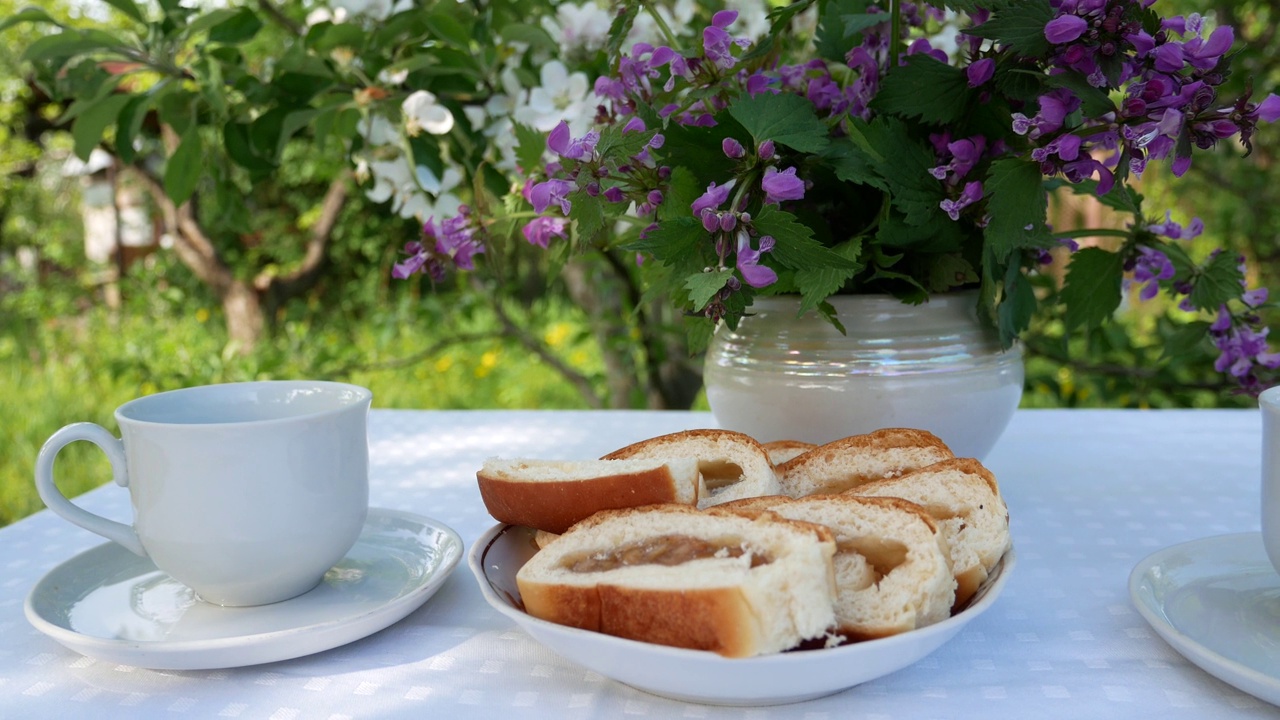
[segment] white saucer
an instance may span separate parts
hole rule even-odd
[[[1204,538],[1163,549],[1142,560],[1130,574],[1129,592],[1139,612],[1174,649],[1205,671],[1243,691],[1271,703],[1280,705],[1280,614],[1280,576],[1269,562],[1259,532]]]
[[[514,575],[536,551],[532,529],[498,524],[474,542],[467,559],[486,600],[543,645],[571,661],[640,690],[681,701],[719,705],[758,706],[798,702],[835,693],[911,665],[940,647],[994,603],[1016,562],[1011,548],[964,610],[939,623],[897,635],[826,649],[814,649],[735,659],[708,652],[645,643],[543,621],[525,613]]]
[[[433,520],[400,511],[371,508],[359,539],[344,559],[327,573],[319,586],[304,595],[271,605],[230,609],[196,600],[193,592],[118,544],[108,542],[80,554],[50,571],[32,590],[25,603],[26,617],[35,627],[74,651],[102,660],[156,669],[192,670],[243,666],[289,659],[325,650],[365,637],[396,622],[418,608],[440,588],[462,557],[463,543],[455,531]]]

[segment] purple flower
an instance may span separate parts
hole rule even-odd
[[[995,60],[991,58],[983,58],[972,63],[965,70],[969,88],[976,88],[984,84],[992,78],[995,68]]]
[[[1172,279],[1176,272],[1172,263],[1164,253],[1147,246],[1140,246],[1133,273],[1133,281],[1144,284],[1139,294],[1141,300],[1149,300],[1155,297],[1159,291],[1159,281]]]
[[[565,218],[559,218],[545,216],[534,219],[522,228],[523,235],[530,244],[544,248],[548,247],[551,238],[556,237],[563,238],[567,237],[565,230],[568,222]]]
[[[1053,19],[1046,25],[1044,34],[1049,43],[1058,44],[1069,43],[1079,38],[1088,29],[1088,22],[1083,18],[1073,15],[1062,15]]]
[[[761,185],[766,194],[764,202],[768,204],[776,204],[786,200],[798,200],[803,199],[805,191],[805,182],[796,176],[796,169],[792,167],[780,172],[773,166],[766,169]]]
[[[771,251],[774,246],[774,239],[770,236],[765,236],[760,239],[760,248],[756,250],[751,248],[748,232],[740,231],[737,236],[736,266],[746,283],[755,288],[761,288],[775,283],[778,277],[775,271],[768,267],[759,264],[762,255]]]
[[[948,198],[941,201],[940,208],[954,221],[958,221],[962,210],[983,198],[983,187],[980,181],[972,181],[965,185],[959,197],[954,200]]]
[[[732,10],[722,10],[713,15],[712,24],[703,30],[703,41],[706,58],[722,69],[732,69],[737,62],[732,53],[732,46],[746,47],[750,45],[750,41],[742,38],[735,39],[724,29],[737,19],[738,13]]]
[[[692,213],[695,217],[701,219],[707,212],[716,210],[727,200],[732,184],[718,186],[713,181],[708,187],[705,193],[692,203],[691,207]]]
[[[1191,240],[1203,233],[1204,225],[1201,219],[1197,217],[1192,219],[1191,223],[1185,229],[1178,223],[1171,219],[1171,211],[1166,211],[1165,222],[1148,224],[1145,229],[1155,234],[1175,240]]]
[[[722,150],[725,155],[732,159],[739,159],[745,156],[745,149],[740,142],[732,138],[725,138],[722,142]]]
[[[1242,295],[1241,299],[1244,304],[1251,308],[1256,308],[1266,303],[1269,296],[1268,288],[1262,287],[1247,291]]]
[[[559,206],[563,214],[567,216],[572,208],[567,196],[573,189],[573,184],[565,180],[554,178],[531,186],[529,193],[529,199],[536,212],[541,213],[545,212],[548,207],[554,204]]]
[[[465,270],[474,270],[473,255],[484,253],[484,248],[474,237],[474,229],[471,224],[469,208],[462,206],[459,215],[445,219],[440,224],[440,229],[437,234],[433,226],[433,219],[428,219],[424,226],[424,235],[429,238],[435,235],[435,248],[437,253],[452,259],[455,267]]]

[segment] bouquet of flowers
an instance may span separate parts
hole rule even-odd
[[[515,160],[528,177],[520,194],[538,215],[522,227],[527,242],[545,247],[556,241],[635,252],[651,295],[668,298],[686,312],[695,350],[720,321],[733,328],[759,294],[796,293],[803,311],[815,310],[840,323],[826,299],[839,292],[887,293],[914,304],[956,288],[979,288],[981,313],[1009,344],[1026,329],[1039,303],[1029,278],[1063,245],[1072,253],[1062,293],[1068,328],[1101,324],[1117,310],[1126,286],[1137,284],[1144,300],[1165,291],[1184,309],[1213,316],[1199,325],[1220,349],[1219,367],[1256,392],[1280,361],[1269,349],[1257,314],[1267,291],[1246,289],[1241,257],[1221,251],[1196,261],[1184,245],[1204,229],[1198,219],[1184,224],[1149,213],[1133,183],[1150,170],[1185,174],[1196,151],[1237,136],[1247,155],[1256,124],[1280,118],[1280,97],[1220,97],[1219,89],[1229,72],[1233,30],[1194,16],[1161,17],[1147,0],[950,0],[936,3],[802,0],[771,11],[767,32],[755,39],[735,34],[736,10],[717,11],[692,43],[681,41],[647,3],[629,3],[613,17],[608,35],[609,71],[594,81],[594,120],[584,131],[561,121],[544,136],[515,123]],[[395,274],[469,267],[486,246],[495,218],[463,207],[458,215],[428,223]],[[1056,230],[1047,223],[1048,194],[1059,187],[1090,195],[1132,219],[1125,228]],[[648,13],[662,40],[627,44],[628,33]],[[1119,236],[1117,249],[1076,246],[1075,237]]]

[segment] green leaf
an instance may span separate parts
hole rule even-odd
[[[845,282],[854,276],[858,270],[851,268],[815,268],[817,269],[799,270],[795,273],[795,281],[800,290],[802,300],[799,310],[800,314],[819,307],[828,298],[841,290]]]
[[[1194,306],[1202,310],[1215,311],[1223,304],[1240,297],[1244,291],[1244,287],[1241,283],[1242,277],[1239,267],[1239,257],[1229,252],[1222,252],[1211,256],[1198,270],[1193,281],[1193,289],[1188,297]]]
[[[437,10],[423,15],[422,20],[429,29],[433,37],[459,49],[466,50],[470,47],[471,41],[470,31],[456,17],[444,10]]]
[[[939,204],[945,197],[943,185],[928,172],[938,162],[933,150],[923,143],[912,138],[906,124],[897,118],[881,116],[870,124],[854,125],[853,132],[859,132],[860,138],[854,138],[855,143],[865,142],[873,161],[873,168],[885,181],[889,188],[894,206],[904,214],[909,222],[921,223],[926,221],[929,214],[939,212]]]
[[[205,161],[198,124],[192,123],[181,139],[179,146],[168,159],[163,179],[164,192],[174,203],[180,205],[191,198],[203,173]]]
[[[1044,34],[1045,27],[1054,16],[1054,11],[1047,0],[1006,0],[994,6],[991,18],[986,22],[965,32],[975,36],[991,39],[1025,57],[1041,56],[1052,48]]]
[[[532,49],[543,49],[558,53],[560,49],[559,43],[542,27],[524,23],[512,23],[502,28],[498,34],[506,42],[515,42],[527,44]]]
[[[663,221],[684,217],[690,219],[691,207],[704,190],[698,186],[696,178],[690,170],[682,165],[678,165],[673,168],[667,184],[666,196],[662,204],[658,208],[658,216]],[[694,220],[695,224],[701,225]]]
[[[945,253],[932,257],[928,268],[927,287],[931,292],[944,292],[949,290],[974,284],[980,279],[972,264],[957,253]]]
[[[146,18],[136,4],[131,0],[103,0],[109,5],[115,8],[133,20],[139,23],[146,23]]]
[[[1121,299],[1121,284],[1123,276],[1123,259],[1120,254],[1089,246],[1074,253],[1067,267],[1066,281],[1060,295],[1066,307],[1065,322],[1068,331],[1082,326],[1095,327],[1108,320],[1119,306]]]
[[[823,156],[830,164],[838,179],[850,183],[866,185],[883,190],[888,189],[884,179],[874,171],[874,161],[867,153],[848,138],[842,137],[832,141]]]
[[[68,29],[61,32],[44,36],[32,42],[22,54],[22,60],[32,63],[47,60],[62,60],[89,51],[111,48],[123,44],[118,42],[108,42],[100,36],[90,36],[81,32]]]
[[[1049,234],[1044,220],[1047,209],[1047,193],[1043,185],[1039,163],[1012,158],[1006,158],[992,162],[990,174],[984,186],[990,220],[984,234],[988,244],[1002,260],[1020,248],[1045,246],[1049,241]]]
[[[255,150],[250,139],[250,125],[246,123],[233,123],[225,124],[223,131],[223,137],[224,147],[228,156],[232,161],[256,175],[274,170],[275,166],[270,159],[264,157]]]
[[[533,173],[542,166],[543,162],[542,158],[546,147],[546,135],[528,126],[518,123],[514,123],[514,129],[517,140],[516,159],[520,167],[527,173]]]
[[[1013,338],[1018,336],[1029,327],[1037,306],[1037,299],[1031,284],[1016,265],[1011,265],[1006,272],[1004,286],[1004,297],[998,308],[997,315],[999,335],[1003,338]]]
[[[685,316],[683,322],[686,332],[687,349],[691,355],[696,355],[705,351],[714,333],[715,326],[708,318],[699,316]]]
[[[844,27],[844,36],[846,40],[857,34],[861,33],[867,29],[883,25],[890,22],[890,15],[882,13],[858,13],[843,15]]]
[[[930,123],[945,124],[952,123],[966,116],[970,91],[964,71],[927,55],[918,54],[907,57],[906,64],[894,68],[883,78],[880,88],[871,104],[873,109],[886,113],[920,119]]]
[[[771,205],[765,205],[751,220],[758,234],[772,236],[776,243],[768,257],[783,267],[798,270],[830,268],[837,269],[853,269],[857,267],[856,263],[838,254],[812,237],[812,229],[798,221],[796,217]]]
[[[799,95],[762,93],[753,97],[740,98],[730,106],[729,112],[752,136],[758,145],[767,139],[801,152],[821,153],[829,143],[827,126],[817,117],[813,104]]]
[[[222,8],[210,11],[198,16],[183,28],[183,35],[188,38],[222,23],[238,15],[242,11],[235,9]]]
[[[643,238],[624,243],[621,247],[625,251],[644,253],[665,264],[678,267],[685,266],[691,270],[705,265],[702,251],[711,247],[710,237],[699,221],[688,215],[663,220]]]
[[[23,23],[44,23],[51,24],[61,27],[65,27],[62,23],[51,17],[48,13],[41,9],[36,7],[26,7],[21,10],[0,23],[0,32],[13,26]]]
[[[716,296],[734,274],[734,270],[730,267],[706,272],[695,273],[687,277],[684,286],[689,292],[694,311],[700,311],[705,308],[712,298]]]
[[[263,28],[263,23],[256,13],[247,8],[241,8],[226,19],[211,27],[208,34],[209,41],[214,43],[229,44],[238,44],[246,42],[254,37]]]
[[[642,8],[641,3],[622,3],[616,13],[609,29],[605,50],[608,57],[617,57],[625,44],[637,17]]]
[[[123,163],[127,164],[132,163],[135,155],[134,141],[149,110],[154,99],[154,95],[148,93],[132,97],[118,114],[115,141],[115,152]]]
[[[366,35],[358,23],[321,23],[312,27],[307,36],[307,44],[315,53],[326,54],[337,48],[344,47],[358,50],[364,46]],[[413,56],[408,59],[394,64],[389,69],[393,71],[401,69],[412,69],[403,66],[416,60],[426,59],[434,63],[434,59],[430,56]]]
[[[133,96],[126,94],[117,94],[108,96],[82,112],[76,119],[72,129],[75,146],[75,154],[82,160],[88,160],[90,154],[100,142],[107,127],[115,123],[121,111]]]
[[[1173,359],[1192,355],[1204,344],[1208,336],[1211,323],[1207,321],[1191,321],[1179,327],[1174,333],[1163,339],[1163,345],[1161,359]]]
[[[585,190],[580,189],[570,193],[567,197],[571,204],[569,218],[576,223],[579,240],[589,240],[604,228],[605,222],[605,215],[602,198],[589,196]]]

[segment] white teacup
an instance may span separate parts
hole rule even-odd
[[[368,449],[366,424],[372,393],[358,386],[321,381],[273,381],[202,386],[155,394],[125,403],[114,412],[122,438],[93,423],[76,423],[58,430],[41,449],[35,469],[35,483],[45,505],[64,518],[152,560],[158,568],[194,590],[201,599],[218,605],[244,606],[274,603],[308,592],[352,548],[362,529],[368,508]],[[67,443],[83,439],[98,445],[109,457],[116,484],[129,488],[135,522],[130,526],[91,513],[71,503],[55,486],[52,472],[55,456]]]
[[[1262,420],[1261,524],[1263,541],[1271,563],[1280,571],[1280,385],[1263,391],[1259,397]]]

